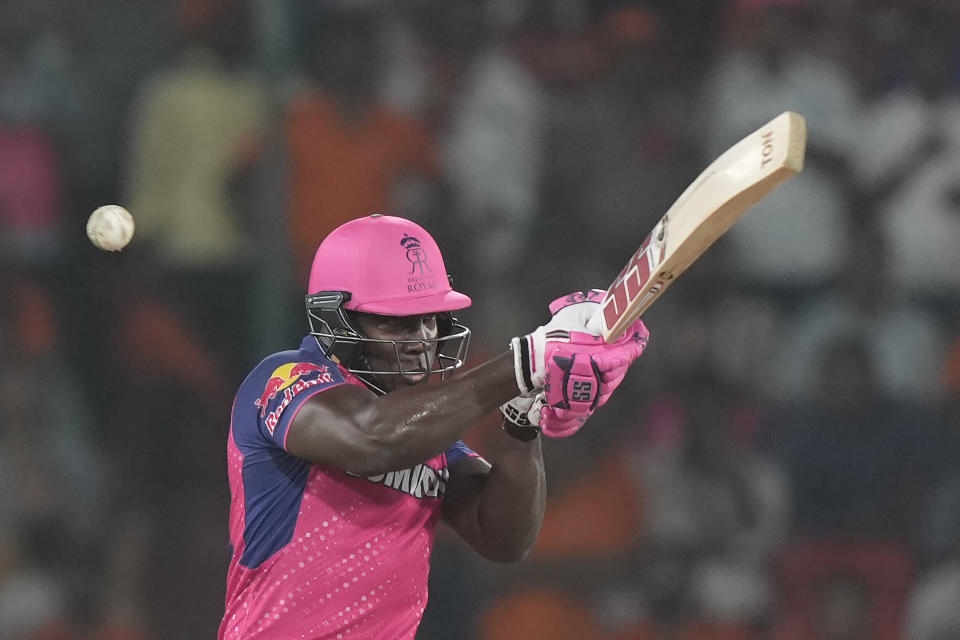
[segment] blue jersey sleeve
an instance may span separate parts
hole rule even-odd
[[[451,467],[453,466],[465,458],[472,457],[481,457],[471,449],[461,440],[459,440],[446,450],[445,454],[448,466]]]

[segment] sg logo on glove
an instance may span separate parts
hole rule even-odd
[[[568,356],[555,354],[552,360],[563,373],[559,388],[560,394],[552,393],[552,389],[547,389],[547,399],[553,401],[549,404],[556,409],[593,411],[600,396],[601,379],[596,363],[587,354],[579,353],[572,353]]]
[[[571,395],[571,399],[575,402],[588,402],[591,397],[593,386],[592,382],[586,381],[574,381],[573,386],[573,392]]]

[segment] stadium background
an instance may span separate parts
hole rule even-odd
[[[719,152],[784,109],[806,115],[810,133],[807,170],[748,215],[649,312],[652,345],[612,402],[575,439],[545,442],[550,502],[541,541],[523,565],[500,567],[477,560],[446,532],[439,534],[421,639],[692,639],[937,640],[960,638],[960,181],[960,12],[950,0],[728,0],[724,1],[454,0],[2,0],[0,21],[0,640],[212,638],[222,609],[228,531],[224,441],[233,389],[261,356],[294,344],[306,330],[301,301],[311,250],[327,231],[346,219],[378,210],[410,216],[435,233],[459,288],[477,301],[461,318],[473,328],[472,363],[500,350],[510,336],[542,323],[549,299],[575,288],[605,285],[666,207]],[[127,205],[139,223],[135,242],[122,254],[99,253],[83,237],[86,215],[104,202]],[[495,415],[466,440],[483,452]]]

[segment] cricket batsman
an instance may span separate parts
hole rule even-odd
[[[514,339],[502,354],[471,369],[450,375],[464,364],[470,333],[452,314],[471,305],[471,298],[452,289],[438,245],[423,227],[403,218],[377,214],[348,222],[331,232],[318,247],[310,274],[306,307],[310,331],[298,348],[270,355],[255,367],[236,393],[227,445],[228,473],[232,496],[229,521],[231,554],[219,640],[413,640],[426,605],[429,565],[436,524],[442,520],[481,556],[496,562],[516,562],[528,554],[537,537],[545,509],[545,482],[540,436],[571,436],[611,395],[647,344],[648,332],[639,320],[610,345],[586,328],[604,292],[576,292],[553,301],[547,323]],[[489,462],[467,447],[460,438],[479,420],[498,406],[504,414],[501,452]]]

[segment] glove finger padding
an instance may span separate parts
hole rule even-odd
[[[605,295],[605,291],[598,289],[591,289],[586,291],[577,291],[556,299],[551,302],[549,306],[549,310],[552,316],[557,315],[559,311],[568,307],[584,303],[593,303],[577,309],[576,313],[586,315],[577,323],[584,328],[591,315],[596,312]]]
[[[555,438],[568,437],[578,431],[592,414],[592,411],[586,413],[569,410],[557,409],[545,405],[540,412],[540,416],[541,432],[548,436]]]
[[[616,341],[608,345],[609,348],[603,350],[593,356],[599,367],[604,373],[603,381],[608,384],[614,383],[615,378],[619,373],[621,381],[626,369],[645,351],[649,338],[649,332],[642,321],[638,320],[629,327]],[[615,384],[619,384],[620,380],[616,380]]]

